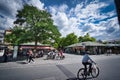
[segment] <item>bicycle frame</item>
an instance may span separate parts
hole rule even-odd
[[[98,64],[92,64],[92,73],[91,74],[93,78],[96,78],[99,74],[99,69],[97,65]]]
[[[77,78],[80,79],[81,79],[81,78],[85,80],[88,76],[89,73],[91,76],[92,78],[96,78],[99,74],[99,69],[96,64],[93,64],[92,62],[92,72],[90,73],[89,71],[89,67],[87,67],[87,71],[85,73],[85,68],[80,68],[77,74]]]

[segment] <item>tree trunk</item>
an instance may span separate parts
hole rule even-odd
[[[35,50],[37,50],[37,38],[35,41]]]

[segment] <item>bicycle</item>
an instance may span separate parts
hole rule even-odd
[[[57,61],[59,59],[60,60],[62,60],[66,57],[64,55],[60,56],[61,55],[57,55],[56,57]]]
[[[87,76],[91,76],[93,78],[97,78],[99,75],[99,70],[98,66],[94,63],[92,63],[92,69],[91,67],[92,71],[90,74],[89,69],[89,68],[88,66],[86,71],[85,72],[85,68],[80,68],[77,73],[77,77],[79,80],[83,79],[81,80],[85,80],[89,77]]]

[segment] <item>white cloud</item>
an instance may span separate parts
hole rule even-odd
[[[61,12],[57,13],[54,17],[53,15],[54,23],[54,24],[59,26],[59,30],[63,29],[64,28],[68,27],[68,19],[65,13]]]
[[[67,10],[68,8],[68,6],[64,4],[60,6],[59,9],[62,13],[63,12]]]
[[[0,18],[0,20],[2,23],[1,22],[0,27],[5,28],[3,29],[8,29],[8,28],[13,26],[13,22],[15,19],[17,12],[17,10],[19,10],[23,8],[23,4],[26,4],[24,3],[29,4],[35,6],[39,9],[44,9],[44,4],[42,3],[38,0],[1,0],[0,3],[0,15],[4,16],[4,18]]]
[[[54,21],[54,24],[58,26],[59,30],[60,30],[64,28],[68,27],[69,23],[67,14],[65,12],[67,8],[67,5],[63,5],[59,7],[56,6],[50,7],[49,6],[50,10],[51,14],[52,12],[52,17]],[[59,11],[59,12],[58,13],[58,11]]]
[[[43,10],[44,8],[44,3],[41,3],[40,0],[31,0],[26,3],[31,4],[32,4],[32,5],[37,7],[38,9]]]
[[[102,14],[100,14],[100,8],[107,6],[109,4],[101,3],[102,2],[96,3],[97,2],[93,3],[95,2],[91,3],[85,6],[84,5],[83,3],[77,5],[74,11],[77,17],[82,18],[88,19],[92,17],[92,18],[99,19],[107,17]],[[84,6],[84,7],[83,8],[83,6]]]
[[[108,13],[103,13],[102,14],[101,9],[106,7],[109,6],[109,3],[105,3],[97,1],[94,1],[88,4],[87,5],[87,0],[85,1],[86,3],[83,3],[83,2],[79,4],[77,4],[75,8],[71,8],[70,10],[67,10],[67,4],[66,6],[65,3],[63,7],[63,5],[59,6],[51,6],[50,9],[53,16],[54,21],[55,25],[57,25],[62,35],[62,36],[66,36],[68,34],[73,32],[78,36],[82,35],[82,36],[86,34],[87,32],[90,33],[91,36],[101,39],[106,39],[101,37],[106,37],[104,36],[109,34],[108,33],[109,31],[113,31],[111,30],[114,29],[112,34],[114,36],[116,32],[117,29],[119,29],[118,25],[117,25],[118,23],[114,20],[117,20],[115,16],[115,18],[111,18],[112,17],[115,15],[115,11],[107,12]],[[110,28],[112,27],[116,27],[116,28]],[[103,20],[106,19],[106,21]],[[110,17],[111,19],[109,20]],[[65,5],[66,7],[64,7]],[[66,10],[68,11],[65,11]]]
[[[103,39],[107,40],[112,39],[119,39],[120,37],[119,38],[120,34],[120,28],[118,24],[117,17],[115,17],[110,19],[109,19],[105,21],[101,21],[98,25],[97,23],[97,27],[98,29],[92,33],[90,34],[93,36],[98,37],[98,39]]]
[[[14,0],[1,0],[0,5],[1,5],[0,12],[3,16],[5,16],[14,17],[16,13],[17,9],[22,8],[20,6],[22,5],[19,3],[23,3],[19,0],[18,2]]]
[[[70,9],[68,5],[64,4],[63,4],[60,6],[49,6],[50,13],[52,14],[52,17],[54,21],[54,24],[58,26],[59,31],[61,32],[62,36],[66,36],[68,34],[73,32],[78,36],[82,35],[82,36],[86,34],[87,32],[91,34],[90,35],[99,39],[102,39],[109,38],[109,39],[114,37],[114,38],[120,35],[120,29],[118,25],[117,18],[112,16],[116,16],[115,11],[114,11],[103,13],[102,14],[101,9],[105,8],[105,7],[109,6],[109,3],[99,2],[99,0],[93,0],[88,4],[89,1],[88,0],[84,0],[86,1],[80,3],[78,0],[74,0],[71,2],[75,2],[73,4],[78,1],[79,3],[74,7],[73,7]],[[2,24],[0,24],[0,27],[6,27],[14,25],[12,24],[15,19],[16,14],[18,9],[20,9],[22,8],[24,3],[31,4],[39,9],[45,9],[44,5],[45,4],[39,1],[41,0],[1,0],[0,3],[0,15],[4,16],[4,20],[3,18],[0,18],[0,22],[2,22]],[[112,36],[109,36],[110,35]]]

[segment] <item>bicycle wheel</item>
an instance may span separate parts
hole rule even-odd
[[[85,79],[86,77],[84,72],[84,68],[83,68],[79,69],[79,70],[77,74],[77,78],[81,80],[82,79],[86,80]]]
[[[99,68],[97,66],[96,68],[92,68],[92,73],[91,74],[93,78],[94,78],[98,77],[99,73]]]

